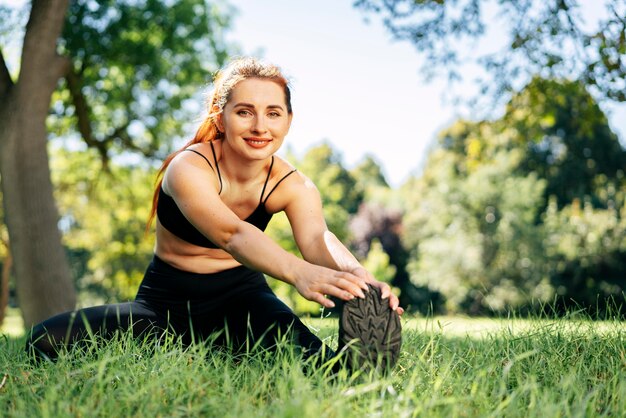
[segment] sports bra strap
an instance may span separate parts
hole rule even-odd
[[[186,148],[182,151],[189,151],[194,153],[202,157],[207,163],[211,168],[214,172],[215,170],[212,165],[209,161],[204,155],[197,151],[192,149]]]
[[[293,173],[297,171],[297,169],[293,169],[293,170],[289,172],[279,180],[276,184],[271,190],[266,197],[262,202],[264,205],[270,196],[279,185],[279,184]]]
[[[223,185],[222,182],[221,174],[219,168],[215,151],[212,141],[209,141],[215,163],[217,170],[218,177],[220,184],[220,188],[218,194],[220,194],[222,190]]]
[[[260,197],[260,203],[263,202],[263,196],[265,192],[271,173],[273,167],[274,161],[274,157],[272,154],[271,161],[267,176],[264,184],[262,190]]]

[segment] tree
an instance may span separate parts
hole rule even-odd
[[[428,303],[424,303],[434,295],[424,286],[418,288],[410,281],[407,266],[409,259],[409,252],[403,244],[401,237],[404,226],[405,213],[388,205],[369,200],[365,203],[362,203],[357,213],[351,217],[349,224],[351,238],[349,244],[356,257],[365,262],[369,262],[383,273],[382,277],[375,276],[381,280],[390,273],[389,282],[400,291],[400,303],[406,309],[418,309],[426,313],[429,308]],[[383,251],[386,257],[381,267],[381,258],[377,253]],[[405,212],[411,212],[415,208],[407,207]],[[374,263],[377,258],[378,262]]]
[[[179,138],[184,124],[199,113],[199,90],[210,81],[210,77],[227,59],[227,46],[223,39],[223,32],[230,22],[228,12],[205,0],[151,1],[146,2],[102,0],[95,7],[93,2],[83,0],[70,3],[67,21],[60,42],[60,50],[72,58],[72,66],[64,76],[62,85],[54,99],[52,108],[51,129],[58,136],[77,132],[88,147],[97,149],[105,165],[109,157],[127,151],[150,157],[156,156],[160,160],[171,151],[175,139]]]
[[[11,76],[0,51],[0,173],[6,224],[9,232],[11,252],[13,256],[17,291],[26,326],[43,319],[53,313],[73,308],[75,300],[69,269],[61,243],[61,236],[57,227],[58,213],[55,205],[46,149],[46,129],[45,122],[49,107],[50,99],[59,78],[71,68],[69,58],[58,56],[56,44],[64,21],[68,0],[40,0],[33,3],[24,39],[19,76],[15,82]]]
[[[408,183],[404,189],[408,211],[405,220],[406,225],[403,236],[404,245],[412,251],[408,268],[413,283],[441,293],[446,298],[446,307],[449,312],[465,312],[476,314],[498,311],[527,304],[534,298],[545,300],[553,295],[544,284],[547,280],[543,271],[541,252],[542,233],[535,224],[536,212],[542,203],[544,183],[534,175],[522,176],[513,174],[520,157],[514,153],[501,152],[467,172],[460,166],[462,159],[452,151],[444,148],[434,151],[429,157],[423,177]],[[484,138],[489,143],[494,138]]]
[[[228,25],[227,14],[201,0],[183,0],[175,2],[87,1],[36,0],[32,2],[29,20],[25,28],[19,74],[14,80],[0,50],[0,173],[5,211],[15,269],[18,300],[27,327],[57,312],[73,308],[75,300],[70,274],[57,224],[59,218],[53,195],[47,151],[46,118],[50,109],[51,97],[61,78],[62,82],[52,104],[51,131],[56,135],[72,136],[78,133],[87,146],[97,149],[105,166],[111,156],[126,150],[147,154],[169,150],[186,117],[185,102],[208,77],[209,73],[226,58],[226,51],[220,32]],[[69,20],[62,33],[64,19]]]
[[[462,80],[461,65],[469,63],[483,68],[491,77],[482,78],[481,89],[491,97],[518,89],[536,74],[544,78],[566,78],[580,80],[604,98],[621,102],[626,101],[626,0],[612,0],[605,2],[603,13],[594,21],[587,21],[589,15],[578,0],[508,0],[492,1],[470,0],[357,0],[353,3],[358,9],[382,15],[386,26],[396,39],[410,41],[426,59],[423,69],[426,75],[447,74],[450,80]],[[490,29],[497,27],[508,35],[499,40]],[[499,42],[498,50],[489,50],[489,45]]]
[[[615,191],[615,206],[607,208],[594,208],[589,199],[585,201],[576,201],[558,211],[557,199],[552,199],[543,217],[545,228],[546,241],[544,246],[549,263],[549,270],[551,285],[555,289],[557,298],[552,309],[557,312],[562,312],[570,308],[587,310],[591,314],[598,317],[624,315],[626,311],[624,304],[624,293],[626,286],[626,185],[620,190]]]
[[[414,282],[438,290],[445,296],[448,309],[480,313],[527,307],[534,301],[548,302],[560,296],[559,309],[574,305],[604,309],[606,297],[618,297],[626,286],[624,273],[626,269],[624,216],[626,155],[594,100],[579,82],[535,79],[512,98],[503,117],[497,120],[473,122],[458,121],[440,135],[439,145],[429,156],[423,176],[410,182],[403,188],[407,209],[404,243],[412,252],[408,269]]]
[[[575,200],[582,201],[587,197],[591,198],[593,206],[604,207],[609,203],[600,196],[606,188],[606,182],[620,182],[626,168],[626,153],[615,134],[611,130],[606,117],[583,83],[563,80],[549,80],[534,78],[519,94],[515,94],[509,104],[501,125],[502,129],[508,129],[512,134],[511,142],[527,149],[518,171],[526,173],[535,172],[542,178],[547,179],[546,196],[555,196],[557,204],[561,207],[571,203]],[[599,178],[604,178],[604,184],[598,184]]]

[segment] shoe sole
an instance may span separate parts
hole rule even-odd
[[[341,309],[339,325],[339,336],[338,351],[347,351],[347,363],[352,370],[373,368],[380,369],[384,372],[388,371],[394,367],[400,354],[401,344],[401,325],[399,315],[390,308],[387,299],[383,300],[379,289],[369,285],[369,292],[365,292],[365,299],[356,298],[344,303]]]

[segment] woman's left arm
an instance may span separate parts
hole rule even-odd
[[[285,211],[291,225],[296,243],[305,260],[314,264],[342,271],[349,272],[361,278],[371,285],[380,288],[383,300],[389,298],[389,304],[391,308],[401,314],[405,311],[400,307],[398,298],[392,293],[389,284],[379,281],[361,265],[354,256],[328,228],[324,219],[320,194],[314,184],[300,173],[301,181],[292,183],[288,193],[293,197],[285,207]]]

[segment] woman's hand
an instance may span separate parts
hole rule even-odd
[[[309,264],[306,268],[301,270],[301,274],[296,277],[294,285],[300,294],[307,299],[318,303],[325,307],[330,308],[335,306],[332,300],[325,297],[326,295],[333,296],[346,301],[359,297],[364,298],[365,296],[363,292],[367,290],[367,282],[361,277],[352,273],[339,271],[317,265]]]
[[[351,273],[360,278],[367,283],[381,290],[381,295],[382,299],[389,299],[389,305],[391,309],[395,311],[400,315],[404,314],[404,309],[399,306],[399,301],[398,297],[391,292],[391,288],[387,283],[381,282],[376,280],[372,274],[367,271],[364,267],[360,266],[351,271]]]

